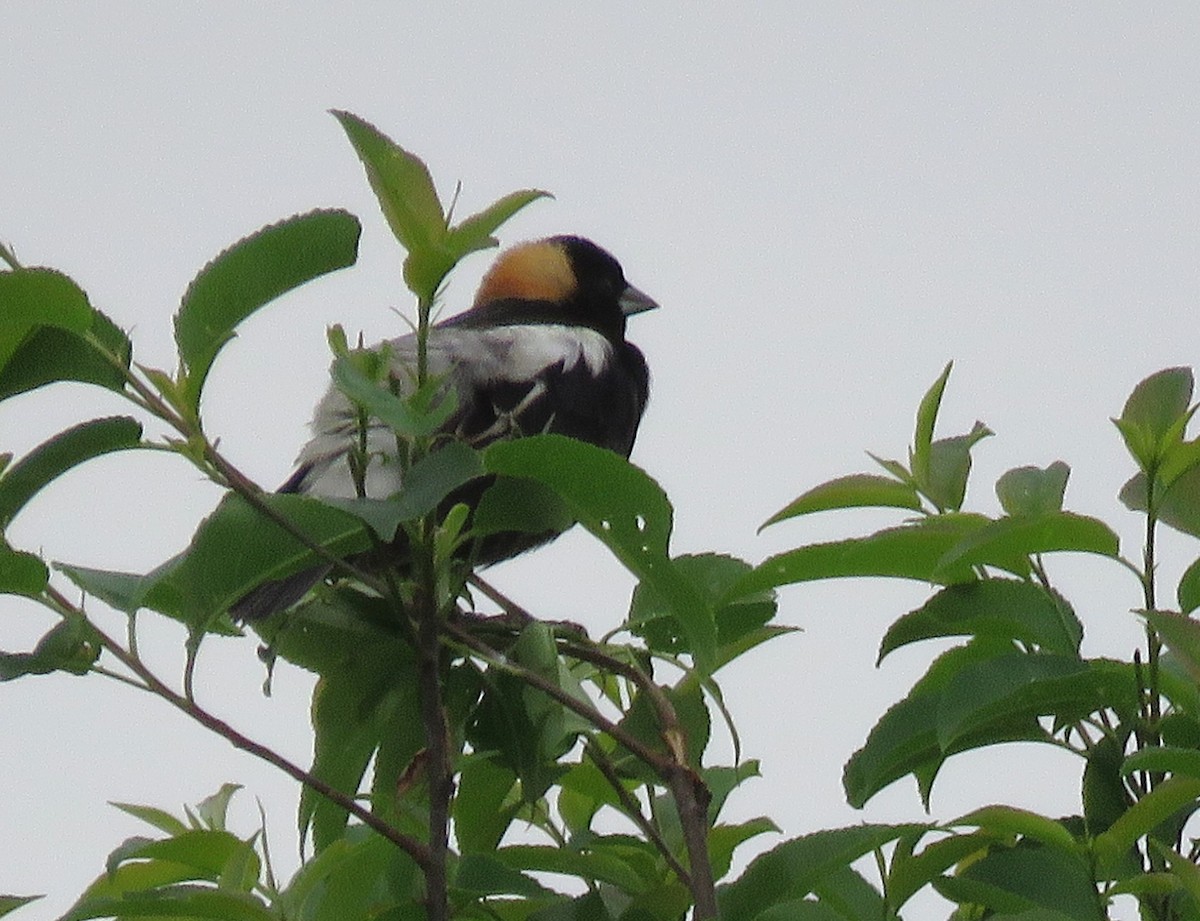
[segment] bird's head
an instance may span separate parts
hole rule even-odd
[[[574,236],[556,236],[517,245],[501,253],[483,279],[474,302],[475,308],[505,302],[544,305],[547,310],[561,315],[564,320],[591,326],[617,337],[623,336],[626,317],[658,307],[656,302],[626,281],[622,268],[613,256],[589,240]]]

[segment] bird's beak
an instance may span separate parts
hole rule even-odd
[[[657,308],[659,304],[653,299],[632,285],[628,285],[618,300],[622,314],[627,317]]]

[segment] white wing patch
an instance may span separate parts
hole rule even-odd
[[[593,330],[557,325],[526,326],[497,329],[494,333],[505,332],[509,341],[507,360],[497,371],[497,378],[511,381],[532,380],[547,368],[562,363],[563,370],[570,370],[582,361],[593,376],[599,376],[611,358],[612,346],[602,334]]]
[[[447,375],[462,397],[491,383],[529,381],[534,385],[522,405],[535,399],[545,391],[539,380],[548,369],[560,366],[566,372],[583,363],[591,375],[599,377],[612,359],[612,345],[601,333],[588,329],[548,323],[475,329],[455,327],[431,330],[428,354],[431,375]],[[302,450],[296,464],[310,469],[299,491],[316,495],[351,498],[356,494],[345,455],[358,429],[354,409],[343,393],[332,387],[318,404],[312,423],[313,438]],[[366,493],[377,498],[389,495],[401,487],[399,465],[395,461],[395,434],[377,424],[368,427],[367,450],[371,458],[366,473]],[[416,356],[415,338],[410,335],[390,341],[397,380],[410,380],[415,372]],[[510,423],[504,418],[497,418],[498,428]]]

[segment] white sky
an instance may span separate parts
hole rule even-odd
[[[1200,10],[1193,5],[906,4],[874,9],[838,4],[603,4],[511,3],[461,11],[412,3],[341,5],[211,2],[64,4],[9,0],[0,16],[0,235],[24,261],[67,270],[134,340],[136,361],[172,368],[170,317],[191,276],[223,246],[269,222],[319,206],[349,207],[365,224],[359,267],[325,278],[258,315],[217,362],[205,405],[208,428],[235,463],[268,486],[285,479],[326,376],[325,326],[336,321],[375,340],[402,331],[399,255],[330,107],[353,110],[426,158],[446,196],[461,178],[463,215],[518,187],[542,186],[558,198],[532,206],[506,230],[506,242],[566,231],[590,236],[616,254],[631,280],[664,306],[630,325],[654,370],[654,391],[634,458],[666,487],[677,508],[676,552],[719,550],[757,561],[780,549],[892,522],[869,514],[789,523],[756,537],[759,523],[805,488],[842,473],[871,469],[863,450],[901,457],[919,397],[949,359],[955,360],[940,434],[964,433],[978,416],[999,433],[978,447],[973,507],[996,511],[991,484],[1007,467],[1064,459],[1074,467],[1067,505],[1119,523],[1126,554],[1137,555],[1138,522],[1114,498],[1130,471],[1111,423],[1133,383],[1159,367],[1196,362],[1200,165]],[[232,779],[247,785],[237,815],[248,830],[258,796],[269,811],[275,855],[286,872],[294,863],[294,784],[152,700],[103,680],[54,677],[0,685],[0,891],[52,893],[20,918],[55,917],[99,870],[109,849],[143,828],[104,804],[127,799],[177,809]],[[912,782],[898,782],[861,813],[843,805],[840,768],[881,713],[925,669],[934,649],[904,649],[876,671],[871,663],[885,625],[926,597],[921,586],[840,583],[784,589],[781,619],[807,631],[747,657],[722,677],[748,756],[763,758],[765,779],[747,784],[731,805],[732,817],[770,813],[790,836],[837,824],[921,817]],[[218,494],[176,458],[123,456],[96,461],[47,491],[11,528],[13,543],[83,565],[145,571],[179,549]],[[622,617],[630,582],[586,534],[492,571],[497,584],[544,617],[577,619],[600,633]],[[208,643],[199,674],[204,704],[302,763],[310,754],[307,675],[281,669],[274,699],[263,699],[253,639]],[[976,753],[948,766],[932,799],[937,819],[1001,800],[1057,814],[1077,811],[1077,766],[1061,755],[1028,748]],[[1086,622],[1088,653],[1128,656],[1139,598],[1130,576],[1098,560],[1059,560],[1051,566]],[[126,411],[116,398],[62,385],[0,405],[0,450],[19,453],[84,416]],[[33,605],[1,599],[0,648],[25,648],[52,623]],[[178,674],[180,631],[147,623],[147,653],[163,673]],[[489,256],[474,256],[449,288],[447,310],[465,308]],[[1196,548],[1180,540],[1163,570],[1166,598]]]

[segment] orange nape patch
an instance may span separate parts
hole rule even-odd
[[[502,253],[485,275],[475,297],[475,306],[503,299],[537,300],[557,303],[569,299],[576,291],[577,281],[568,256],[560,244],[547,240],[518,244]]]

